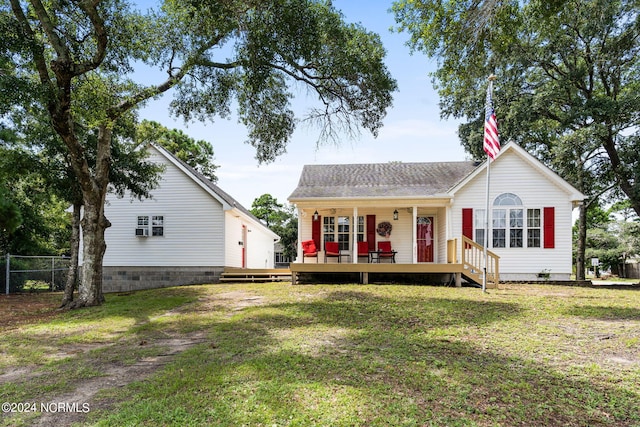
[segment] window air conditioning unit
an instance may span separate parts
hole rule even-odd
[[[135,231],[135,236],[138,237],[148,237],[149,233],[148,228],[136,228]]]

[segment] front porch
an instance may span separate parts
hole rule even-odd
[[[386,244],[393,253],[395,262],[402,264],[433,263],[448,263],[447,254],[447,239],[458,237],[449,233],[451,212],[442,200],[431,201],[429,205],[418,205],[416,200],[394,200],[385,204],[379,201],[360,201],[356,208],[348,201],[333,201],[330,208],[322,206],[317,202],[309,206],[298,202],[298,255],[297,262],[315,262],[315,259],[303,259],[303,243],[312,240],[322,262],[326,254],[332,252],[326,250],[327,243],[338,244],[341,262],[357,263],[369,261],[380,250],[380,244]],[[367,248],[362,250],[358,244],[366,242]],[[415,205],[407,207],[411,202]]]
[[[484,248],[471,240],[463,236],[462,238],[461,259],[458,259],[457,239],[451,239],[447,241],[447,263],[399,263],[383,262],[379,263],[357,262],[334,262],[319,262],[324,259],[319,253],[317,262],[298,262],[290,264],[292,285],[298,284],[298,274],[344,274],[355,273],[359,274],[360,283],[365,284],[369,283],[370,274],[409,275],[431,274],[450,275],[454,278],[445,282],[454,283],[456,287],[462,286],[462,279],[478,284],[483,283]],[[491,251],[487,251],[487,262],[486,289],[496,288],[499,281],[499,257]]]
[[[430,274],[453,275],[455,286],[460,287],[462,284],[462,264],[409,264],[387,263],[322,263],[318,264],[304,263],[293,263],[290,265],[291,275],[291,280],[293,285],[297,284],[298,280],[300,274],[337,274],[335,275],[354,273],[358,273],[360,283],[365,284],[369,284],[370,275],[377,274],[382,274],[390,276],[411,275],[423,275]],[[451,280],[439,280],[439,282],[445,283],[449,283]]]

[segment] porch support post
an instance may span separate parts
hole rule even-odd
[[[302,252],[302,240],[301,236],[302,230],[302,225],[303,209],[302,209],[298,207],[298,224],[297,245],[296,258],[293,262],[300,262],[300,255]]]
[[[358,263],[357,235],[358,219],[358,208],[354,206],[353,210],[353,214],[352,235],[352,243],[353,241],[351,255],[352,263]]]
[[[362,272],[362,284],[366,285],[369,284],[368,273],[368,272],[364,271],[366,272]]]
[[[413,206],[412,211],[412,223],[413,221],[412,228],[412,262],[413,264],[417,264],[417,210],[418,210],[417,206]]]
[[[452,213],[451,204],[451,200],[448,205],[445,207],[446,227],[446,240],[449,240],[454,238],[454,236],[452,226]]]
[[[462,285],[461,277],[461,273],[457,272],[456,274],[455,272],[455,287],[461,287]]]

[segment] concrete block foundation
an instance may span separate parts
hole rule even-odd
[[[103,267],[103,293],[118,292],[126,292],[139,290],[159,288],[184,285],[199,284],[218,283],[221,275],[224,270],[223,266],[203,267],[135,267],[128,266],[124,267]]]

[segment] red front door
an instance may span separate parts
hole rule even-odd
[[[417,262],[434,262],[434,230],[433,228],[434,220],[433,216],[419,216],[417,219]]]

